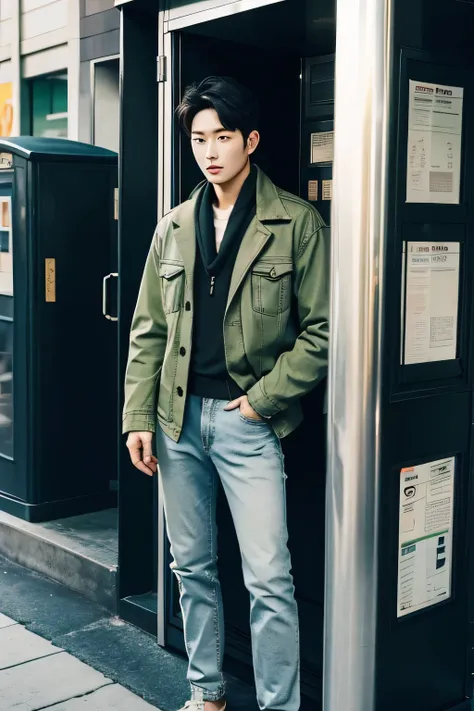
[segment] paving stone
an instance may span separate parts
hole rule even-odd
[[[148,702],[165,711],[173,711],[180,708],[189,697],[189,685],[186,679],[187,661],[159,647],[154,637],[145,634],[136,628],[116,620],[100,621],[96,624],[78,632],[56,638],[55,642],[72,654],[102,671],[108,678],[127,687],[144,698]],[[244,711],[255,711],[246,707]]]
[[[11,626],[11,625],[15,625],[18,623],[17,622],[7,616],[0,613],[0,629]]]
[[[94,691],[112,682],[104,676],[66,653],[60,653],[54,655],[0,671],[0,711],[36,711]]]
[[[13,625],[0,629],[0,669],[3,669],[61,652],[61,648],[53,646],[50,642],[35,634],[26,630],[20,625]]]
[[[71,699],[63,703],[47,708],[51,711],[156,711],[157,707],[152,706],[142,699],[120,685],[114,684],[105,687],[83,697]]]

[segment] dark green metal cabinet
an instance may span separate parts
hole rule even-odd
[[[0,508],[26,520],[39,521],[83,513],[112,505],[115,496],[111,482],[116,479],[117,420],[116,323],[103,315],[103,279],[116,271],[116,224],[114,212],[114,190],[117,186],[117,154],[100,148],[62,139],[24,137],[1,141],[0,208],[2,215],[0,230],[0,483]]]

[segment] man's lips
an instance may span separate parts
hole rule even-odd
[[[217,173],[221,171],[222,169],[222,167],[218,166],[209,166],[207,169],[208,172],[213,173]]]

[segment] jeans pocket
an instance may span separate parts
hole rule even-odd
[[[240,418],[243,422],[248,424],[255,425],[267,425],[268,421],[264,419],[260,419],[250,418],[246,416],[241,412],[239,412]]]

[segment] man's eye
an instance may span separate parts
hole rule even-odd
[[[193,138],[192,141],[199,144],[204,143],[204,139],[200,138]]]
[[[221,141],[223,141],[230,140],[230,136],[220,136],[219,139]]]

